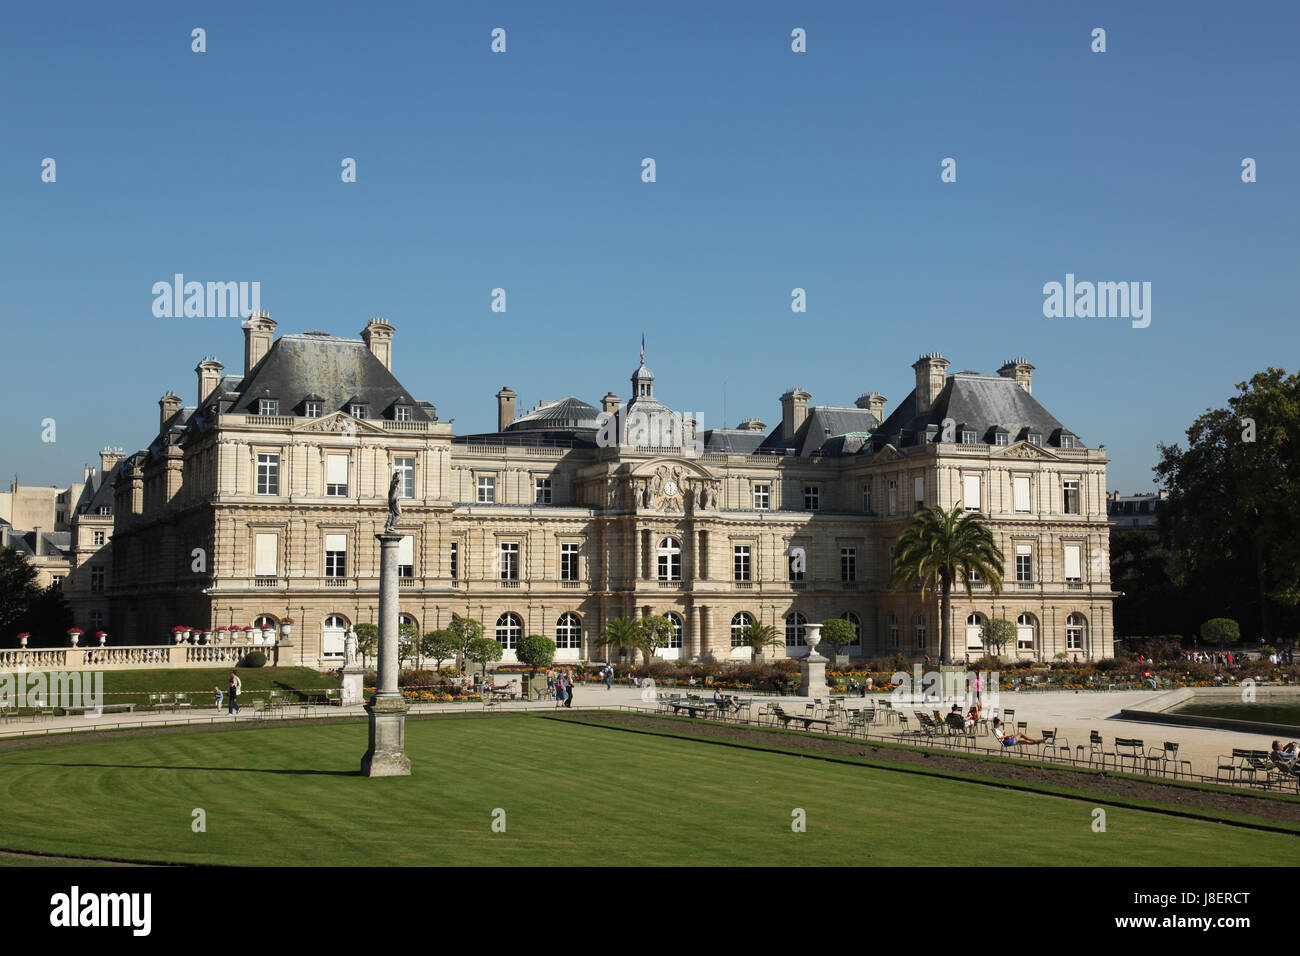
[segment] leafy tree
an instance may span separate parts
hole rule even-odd
[[[501,645],[495,639],[479,636],[471,639],[466,649],[466,659],[479,665],[481,673],[485,673],[488,664],[501,659],[503,652]]]
[[[417,657],[418,652],[419,636],[415,625],[408,622],[399,623],[398,644],[399,668],[406,661]]]
[[[991,649],[1000,657],[1005,646],[1016,639],[1016,626],[1009,620],[1002,618],[992,618],[986,620],[981,628],[981,636],[982,642],[986,648]]]
[[[443,660],[454,660],[460,648],[459,640],[450,630],[441,629],[428,632],[422,637],[420,644],[420,651],[423,656],[435,660],[435,670],[441,670]]]
[[[470,660],[469,649],[472,642],[483,637],[484,633],[483,625],[475,620],[458,616],[454,616],[448,627],[448,631],[456,637],[458,663],[462,670],[466,670],[465,663]]]
[[[645,649],[645,636],[639,622],[631,618],[625,617],[617,617],[607,621],[605,628],[601,634],[601,641],[608,648],[624,648],[633,652]]]
[[[379,627],[372,623],[363,623],[355,626],[353,630],[357,636],[358,644],[358,653],[362,656],[362,667],[368,667],[368,658],[377,657],[379,644]]]
[[[856,629],[850,621],[839,618],[834,618],[822,621],[821,642],[833,646],[836,657],[841,653],[841,649],[857,642],[858,638]]]
[[[773,625],[753,621],[743,627],[742,638],[744,645],[752,648],[756,661],[766,647],[783,645],[784,641]]]
[[[42,590],[37,590],[35,597],[20,616],[12,624],[13,635],[27,631],[33,636],[29,646],[43,646],[48,647],[65,646],[67,642],[66,631],[74,625],[74,618],[66,597],[60,588],[52,585]]]
[[[1241,638],[1240,629],[1236,621],[1228,618],[1215,618],[1206,621],[1202,626],[1200,633],[1202,640],[1209,644],[1219,645],[1239,642]]]
[[[22,555],[8,548],[0,550],[0,631],[9,640],[20,632],[31,628],[11,627],[26,613],[42,593],[36,582],[38,574],[36,568]]]
[[[537,670],[549,667],[553,662],[557,644],[547,636],[534,634],[522,636],[518,641],[516,648],[516,656],[519,662],[530,667],[529,676],[530,682],[536,675]]]
[[[673,623],[665,615],[650,615],[643,618],[638,622],[642,631],[642,641],[641,648],[648,666],[659,649],[670,646],[674,631]]]
[[[984,515],[977,512],[966,512],[959,503],[950,512],[938,507],[926,508],[913,513],[896,544],[889,585],[893,591],[920,583],[922,587],[939,590],[940,596],[941,663],[951,663],[951,638],[949,620],[951,613],[951,595],[954,581],[961,581],[968,595],[972,595],[970,572],[975,570],[995,594],[1001,591],[1004,557],[995,542]]]
[[[1187,446],[1159,444],[1160,460],[1153,470],[1170,495],[1161,519],[1161,537],[1172,551],[1176,582],[1189,593],[1233,592],[1248,581],[1251,588],[1250,616],[1257,619],[1263,638],[1271,641],[1279,614],[1293,618],[1300,594],[1300,377],[1272,367],[1237,385],[1238,394],[1228,399],[1228,408],[1208,409],[1186,430]]]

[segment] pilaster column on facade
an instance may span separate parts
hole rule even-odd
[[[631,564],[630,573],[626,573],[625,577],[634,585],[641,579],[641,560],[640,543],[641,535],[635,519],[631,519],[628,526],[628,533],[631,537]]]
[[[686,609],[686,632],[684,636],[684,643],[683,654],[688,660],[700,656],[700,619],[699,610],[694,603],[689,603]]]
[[[713,607],[705,605],[701,609],[701,621],[700,654],[703,658],[713,652],[713,631],[712,627]]]

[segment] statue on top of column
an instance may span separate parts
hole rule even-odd
[[[389,515],[384,530],[385,534],[393,532],[402,515],[402,511],[400,503],[400,474],[394,470],[390,483],[388,494],[388,505]]]

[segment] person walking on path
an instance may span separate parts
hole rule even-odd
[[[214,695],[216,709],[219,714],[223,701],[224,695],[219,686],[220,685],[214,685],[213,691]]]
[[[614,672],[611,665],[607,664],[604,670],[604,680],[606,685],[607,691],[612,690],[612,683]]]
[[[561,672],[556,672],[554,682],[555,707],[560,707],[564,705],[566,698],[563,676]]]
[[[567,708],[571,708],[573,699],[574,689],[574,679],[571,671],[565,674],[564,678],[564,682],[566,694],[566,699],[564,705]]]
[[[242,689],[242,683],[236,672],[233,669],[230,674],[228,693],[229,697],[228,702],[228,714],[236,714],[240,713],[242,709],[238,702],[238,696]]]

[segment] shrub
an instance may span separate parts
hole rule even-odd
[[[260,651],[250,651],[241,661],[239,666],[250,668],[259,668],[265,666],[267,659],[265,654]]]
[[[1241,639],[1240,629],[1236,621],[1228,618],[1215,618],[1206,621],[1201,628],[1200,634],[1202,641],[1208,644],[1219,644],[1238,643]]]

